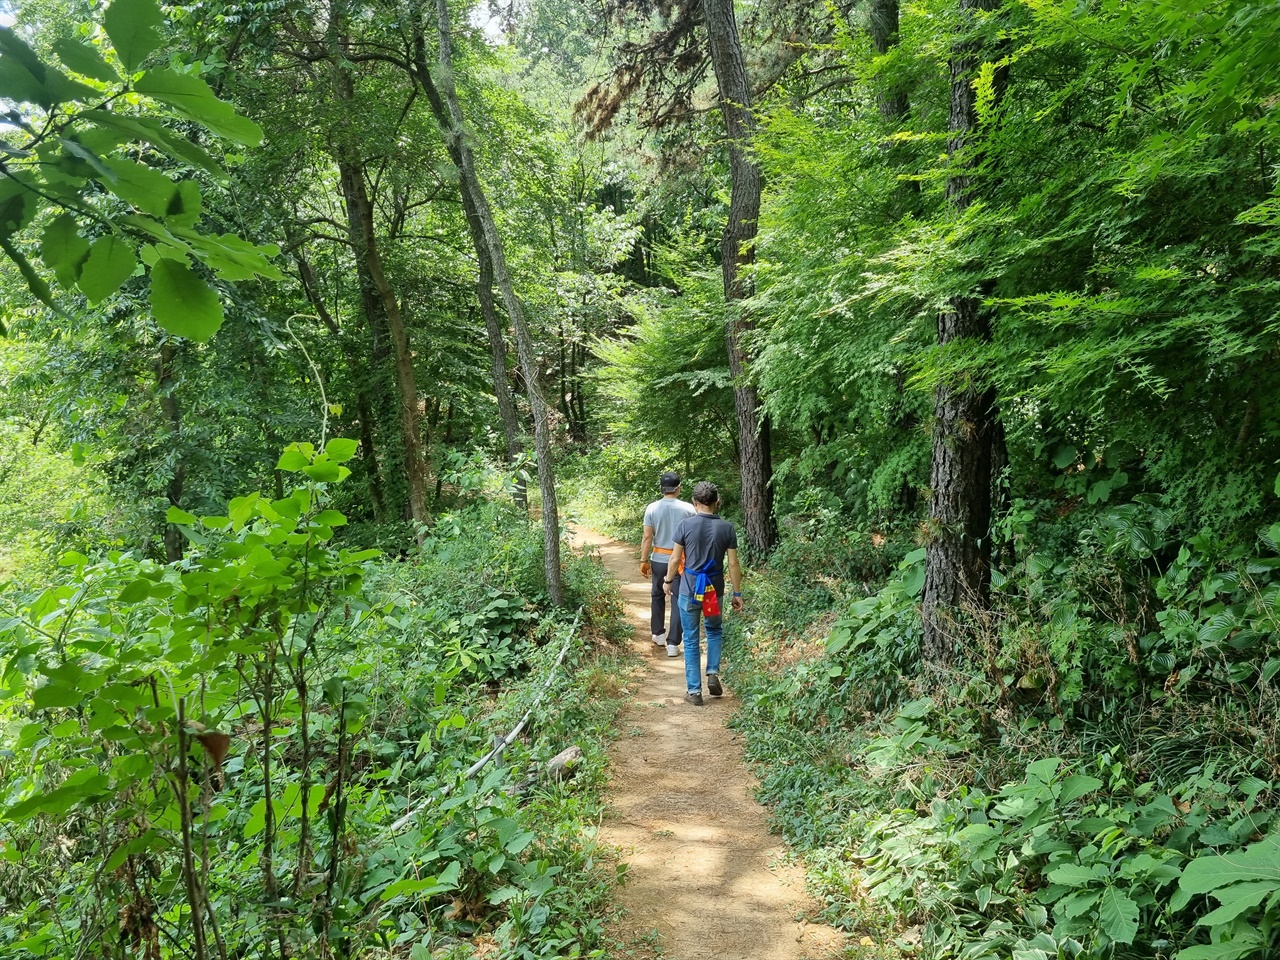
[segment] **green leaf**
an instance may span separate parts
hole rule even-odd
[[[0,237],[8,237],[25,227],[33,218],[39,207],[39,199],[32,186],[23,179],[8,176],[0,181]]]
[[[299,472],[311,463],[310,457],[294,446],[291,446],[284,451],[275,468],[286,472]],[[296,519],[297,514],[293,514]]]
[[[195,224],[202,212],[202,200],[199,186],[192,180],[185,180],[176,184],[177,189],[171,197],[167,208],[163,216],[169,223],[181,226],[189,227]]]
[[[108,786],[108,778],[94,767],[86,767],[73,774],[58,787],[51,791],[38,793],[10,807],[5,813],[8,819],[24,820],[36,813],[62,814],[81,801],[101,794]]]
[[[1103,891],[1099,906],[1099,919],[1102,930],[1116,943],[1131,944],[1137,934],[1139,909],[1136,903],[1116,887],[1110,886]]]
[[[358,441],[346,438],[333,438],[325,446],[325,452],[332,461],[340,463],[348,461],[355,456],[358,446]]]
[[[64,37],[53,43],[53,50],[64,65],[75,72],[87,77],[104,82],[118,82],[120,78],[116,71],[105,61],[95,47],[80,42],[70,37]]]
[[[90,122],[130,139],[148,143],[158,151],[174,159],[186,162],[189,166],[204,170],[220,183],[226,183],[228,179],[226,172],[207,152],[185,138],[178,132],[167,128],[160,122],[152,118],[119,116],[104,109],[85,111],[81,116]]]
[[[41,242],[41,258],[47,267],[52,270],[63,288],[68,289],[75,284],[90,250],[89,241],[80,236],[74,217],[64,213],[52,220],[43,231]]]
[[[133,87],[138,92],[169,104],[216,134],[248,146],[257,146],[262,140],[262,129],[254,122],[237,114],[230,104],[220,100],[204,80],[192,74],[182,74],[166,68],[149,70]]]
[[[1221,889],[1214,894],[1221,902],[1220,906],[1198,920],[1196,925],[1211,926],[1227,924],[1245,912],[1257,906],[1265,899],[1280,888],[1274,881],[1259,880],[1235,884]]]
[[[84,693],[74,686],[56,682],[49,682],[35,689],[32,693],[32,704],[37,709],[47,709],[71,707],[85,700]]]
[[[345,525],[348,521],[344,514],[336,510],[329,509],[320,512],[313,518],[313,522],[326,526],[332,527]]]
[[[304,473],[312,479],[321,482],[332,482],[340,480],[339,465],[318,457],[314,462],[303,469]]]
[[[279,254],[279,248],[274,245],[257,246],[229,233],[216,236],[202,234],[176,225],[172,231],[174,236],[186,241],[194,253],[216,272],[222,280],[246,280],[260,275],[277,281],[283,278],[283,273],[268,259]]]
[[[170,208],[178,189],[176,184],[162,173],[149,166],[120,158],[103,160],[104,167],[111,172],[112,180],[102,179],[103,185],[119,197],[136,208],[155,217],[165,217]]]
[[[144,578],[138,578],[126,585],[117,598],[120,603],[134,604],[150,597],[152,582]]]
[[[1064,805],[1103,786],[1103,781],[1093,777],[1081,775],[1072,775],[1062,780],[1059,802]]]
[[[54,68],[45,64],[25,42],[10,28],[0,28],[0,87],[6,99],[37,104],[47,109],[63,102],[97,94],[92,88],[71,79]]]
[[[0,248],[14,263],[25,280],[30,291],[41,302],[57,311],[50,289],[45,281],[34,269],[27,259],[13,244],[7,236],[0,236]]]
[[[198,517],[175,506],[170,506],[166,513],[166,518],[167,522],[178,525],[192,525],[198,523]]]
[[[136,250],[129,242],[120,237],[108,234],[93,241],[78,280],[78,285],[91,304],[96,304],[117,290],[126,279],[133,274],[137,266]]]
[[[1067,863],[1058,866],[1048,872],[1047,877],[1051,882],[1069,887],[1082,887],[1098,882],[1105,876],[1105,871],[1100,872],[1096,867],[1089,867],[1078,864]]]
[[[165,19],[156,0],[113,0],[103,17],[103,26],[111,40],[117,54],[128,71],[135,72],[148,55],[163,43],[160,31],[165,25]]]
[[[1260,841],[1227,856],[1212,854],[1201,856],[1185,866],[1179,887],[1192,895],[1213,892],[1232,883],[1254,880],[1264,880],[1276,883],[1280,888],[1280,837],[1268,836]]]
[[[222,304],[216,292],[190,269],[174,260],[160,259],[151,269],[150,305],[155,320],[170,333],[199,342],[208,341],[222,325],[224,317]]]

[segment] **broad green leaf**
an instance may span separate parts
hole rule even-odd
[[[1248,939],[1204,945],[1198,945],[1181,950],[1176,956],[1175,960],[1243,960],[1261,957],[1262,944],[1256,939]]]
[[[81,702],[84,698],[84,693],[71,685],[59,682],[49,682],[35,689],[32,693],[32,704],[37,709],[47,709],[71,707]]]
[[[234,281],[248,279],[261,275],[273,280],[281,280],[283,276],[279,269],[271,263],[269,258],[279,254],[279,248],[274,245],[256,246],[232,234],[206,235],[176,225],[172,231],[173,235],[187,242],[191,250],[216,272],[221,279]]]
[[[5,813],[7,818],[13,820],[24,820],[37,813],[62,814],[81,801],[100,795],[108,786],[108,778],[94,767],[86,767],[73,774],[58,787],[51,791],[39,793],[12,806]]]
[[[83,266],[77,284],[91,304],[96,304],[117,290],[125,280],[132,275],[137,266],[137,255],[132,245],[123,238],[110,234],[97,238],[91,245],[88,257]]]
[[[349,522],[343,513],[330,509],[319,512],[313,519],[315,523],[330,527],[342,526]]]
[[[175,506],[170,506],[166,513],[166,518],[167,522],[179,525],[191,525],[198,522],[198,517]]]
[[[1227,855],[1209,854],[1191,861],[1184,869],[1179,888],[1191,894],[1200,894],[1213,892],[1232,883],[1254,880],[1264,880],[1274,882],[1280,888],[1280,837],[1269,836],[1244,849]]]
[[[1137,932],[1139,910],[1136,903],[1116,887],[1110,885],[1102,893],[1099,905],[1099,918],[1101,929],[1115,942],[1126,944],[1132,943]]]
[[[126,585],[117,598],[118,602],[133,604],[150,597],[152,582],[144,578],[138,578]]]
[[[1051,882],[1069,887],[1077,887],[1086,886],[1100,881],[1105,875],[1105,868],[1100,870],[1096,867],[1090,867],[1078,864],[1069,863],[1060,865],[1049,871],[1047,875]]]
[[[135,72],[150,52],[157,49],[162,43],[161,31],[166,23],[158,4],[153,0],[112,0],[103,18],[103,26],[111,40],[117,54],[128,71]]]
[[[310,459],[306,454],[294,447],[289,447],[284,452],[276,465],[276,469],[288,472],[299,472],[310,464]],[[293,514],[296,519],[297,514]]]
[[[111,182],[104,180],[102,184],[119,197],[139,210],[158,218],[166,216],[177,192],[177,185],[168,177],[151,167],[121,158],[103,160],[103,165],[112,173]]]
[[[228,179],[226,172],[207,152],[188,140],[179,132],[168,128],[154,118],[121,116],[102,109],[87,110],[82,116],[88,121],[119,134],[128,139],[148,143],[158,151],[208,173],[220,183],[226,183]]]
[[[49,223],[43,232],[41,242],[41,258],[47,267],[52,270],[63,288],[68,289],[75,285],[90,249],[90,242],[79,234],[76,221],[70,214],[61,214]]]
[[[340,466],[325,459],[317,458],[315,462],[302,469],[304,473],[312,479],[321,482],[333,482],[340,479]]]
[[[1213,926],[1228,923],[1245,912],[1257,906],[1270,895],[1280,889],[1280,884],[1267,880],[1256,880],[1231,885],[1215,891],[1214,896],[1221,900],[1221,905],[1198,920],[1196,925]]]
[[[108,83],[120,81],[119,75],[102,57],[96,48],[66,36],[53,43],[53,50],[64,65],[75,72],[87,77]]]
[[[208,341],[221,326],[224,318],[222,304],[216,292],[189,268],[173,260],[161,259],[151,269],[150,305],[155,320],[170,333],[200,342]]]
[[[332,438],[325,446],[325,452],[332,461],[340,463],[348,461],[355,456],[358,446],[358,441],[346,438]]]
[[[169,104],[217,134],[248,146],[257,146],[262,140],[262,129],[254,122],[237,114],[230,104],[219,99],[205,81],[195,75],[178,73],[166,68],[150,70],[134,84],[134,88],[137,92]],[[134,2],[149,2],[149,0],[134,0]]]
[[[28,184],[26,180],[11,176],[7,176],[0,180],[0,237],[8,237],[27,225],[35,215],[39,206],[39,199],[32,184]]]
[[[97,94],[93,89],[68,77],[53,67],[44,63],[35,53],[11,28],[0,28],[0,87],[6,99],[37,104],[47,109],[64,102]]]
[[[1103,782],[1099,779],[1090,776],[1080,775],[1072,775],[1062,780],[1059,802],[1064,805],[1103,786]]]
[[[173,225],[188,227],[193,226],[200,217],[202,210],[202,200],[199,186],[192,180],[184,180],[176,184],[177,189],[170,199],[168,207],[163,215],[166,221]]]

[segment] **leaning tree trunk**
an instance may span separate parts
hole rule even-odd
[[[542,504],[542,519],[544,534],[544,561],[548,592],[554,605],[563,605],[565,601],[560,565],[560,535],[548,412],[541,390],[533,339],[506,260],[503,242],[476,170],[472,151],[465,138],[465,120],[453,80],[452,31],[447,0],[436,0],[437,30],[439,45],[438,87],[433,83],[422,54],[423,44],[417,43],[418,75],[445,137],[449,152],[457,167],[463,191],[469,194],[482,230],[498,288],[515,333],[518,354],[534,419],[535,439]]]
[[[932,492],[923,602],[924,660],[930,667],[946,667],[954,661],[958,621],[964,608],[984,609],[989,604],[993,467],[998,432],[995,389],[980,386],[983,376],[945,380],[936,387],[932,441],[931,482]],[[953,45],[950,67],[951,99],[948,149],[955,165],[946,185],[946,196],[957,215],[963,214],[973,201],[971,175],[980,160],[974,144],[978,130],[975,81],[982,58],[981,44],[966,35]],[[948,309],[937,316],[937,336],[940,347],[970,341],[990,341],[991,323],[975,291],[966,291],[952,296]],[[961,31],[972,29],[976,11],[996,9],[1000,0],[960,0]]]
[[[750,361],[742,339],[752,326],[745,302],[753,290],[740,269],[753,262],[761,199],[761,172],[746,150],[755,127],[751,106],[752,100],[732,0],[703,0],[711,57],[715,69],[722,112],[729,139],[731,186],[729,214],[721,245],[723,282],[728,314],[726,336],[727,353],[732,376],[739,437],[739,454],[745,538],[754,556],[764,556],[777,544],[778,532],[774,515],[769,417],[762,411],[757,389],[747,381]]]
[[[507,370],[507,347],[504,330],[498,315],[493,295],[494,271],[482,224],[469,190],[461,190],[462,203],[478,264],[477,294],[490,346],[492,381],[505,441],[508,463],[514,469],[519,463],[523,455],[518,414]],[[514,499],[520,507],[527,509],[527,495],[525,481],[517,475],[515,482]],[[461,168],[455,157],[455,166]]]

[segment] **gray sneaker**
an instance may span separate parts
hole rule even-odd
[[[666,655],[670,658],[674,658],[680,655],[680,649],[676,644],[668,643],[666,645]]]
[[[716,697],[720,697],[723,693],[723,689],[721,685],[717,674],[710,672],[707,676],[707,689],[711,696]]]
[[[685,699],[687,703],[697,706],[704,706],[704,701],[701,692],[695,693],[687,693]]]

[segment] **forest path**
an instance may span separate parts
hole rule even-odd
[[[736,701],[727,686],[723,698],[706,697],[702,708],[684,703],[683,655],[673,659],[651,641],[649,630],[649,584],[638,575],[637,548],[573,527],[571,543],[596,547],[606,567],[620,582],[628,618],[636,626],[633,644],[646,661],[629,686],[633,698],[621,716],[621,734],[610,750],[611,775],[600,839],[620,850],[629,870],[617,897],[624,913],[610,932],[635,949],[656,938],[657,955],[670,960],[717,957],[726,960],[818,960],[836,955],[843,937],[830,927],[804,921],[815,905],[805,893],[802,869],[780,863],[785,847],[769,830],[764,809],[752,798],[756,783],[744,765],[740,737],[726,726]]]

